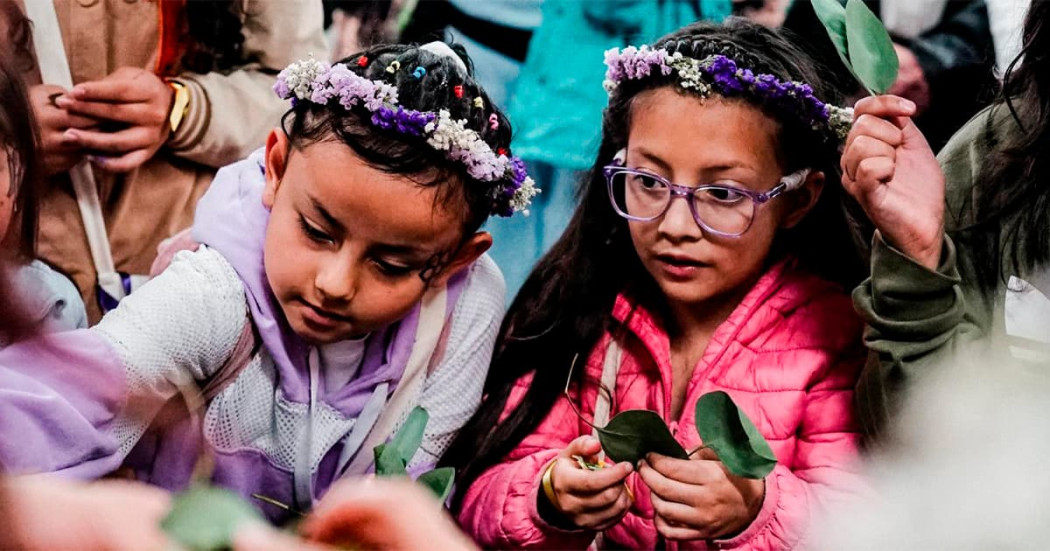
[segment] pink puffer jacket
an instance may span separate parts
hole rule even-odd
[[[805,541],[811,518],[867,489],[856,470],[858,432],[852,407],[853,388],[866,354],[861,341],[862,325],[854,313],[849,297],[834,285],[796,270],[790,262],[781,262],[764,274],[727,320],[717,330],[694,372],[681,418],[668,421],[673,434],[686,450],[699,446],[692,406],[703,393],[724,389],[749,416],[771,444],[779,463],[767,478],[765,499],[759,515],[743,532],[729,540],[680,542],[667,542],[667,548],[775,550],[795,548]],[[499,464],[487,471],[467,490],[459,519],[464,529],[484,547],[584,549],[596,538],[594,532],[562,530],[543,521],[536,510],[542,468],[575,438],[592,433],[562,397],[541,425]],[[668,420],[671,400],[669,340],[658,319],[623,296],[618,297],[613,313],[627,331],[615,391],[616,411],[649,408]],[[658,538],[648,489],[634,473],[627,479],[637,499],[627,517],[603,534],[604,547],[656,548]],[[587,382],[581,396],[573,394],[585,417],[592,419],[605,351],[610,337],[606,335],[587,359]],[[527,377],[514,388],[507,410],[516,407],[528,385]]]

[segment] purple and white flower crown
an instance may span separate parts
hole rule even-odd
[[[794,81],[785,82],[770,74],[754,74],[750,69],[738,67],[735,61],[723,55],[712,55],[700,60],[684,56],[679,51],[672,54],[664,49],[653,49],[648,46],[635,47],[631,46],[622,49],[614,48],[605,52],[606,75],[603,87],[612,95],[619,83],[625,80],[639,80],[649,77],[656,68],[664,77],[676,73],[681,88],[693,90],[702,97],[708,97],[714,92],[726,97],[748,96],[757,101],[798,117],[816,131],[833,137],[839,141],[844,140],[852,126],[853,110],[824,103],[814,96],[810,85]]]
[[[277,95],[292,102],[307,101],[320,105],[330,105],[334,101],[347,110],[359,106],[371,113],[371,122],[374,126],[411,136],[423,137],[430,146],[443,153],[450,160],[462,163],[471,177],[477,180],[494,184],[490,193],[492,201],[491,214],[508,217],[519,211],[527,216],[531,198],[540,192],[526,172],[524,163],[520,158],[508,155],[503,151],[495,152],[477,132],[466,127],[467,121],[452,119],[449,111],[443,109],[435,113],[408,109],[398,105],[398,89],[393,85],[360,76],[341,63],[332,65],[312,59],[296,61],[280,72],[273,88]],[[416,69],[417,78],[426,72],[421,66]],[[400,68],[393,64],[387,70]]]

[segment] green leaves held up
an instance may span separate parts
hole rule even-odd
[[[869,90],[879,94],[885,94],[896,80],[899,68],[899,61],[891,39],[881,22],[861,0],[849,0],[845,8],[846,24],[846,32],[849,55],[854,73]]]
[[[654,412],[646,410],[628,410],[615,415],[605,427],[596,427],[601,445],[607,456],[615,461],[636,464],[649,453],[653,452],[679,459],[688,459],[688,454],[675,439],[661,417]]]
[[[447,499],[452,490],[455,474],[455,469],[451,467],[444,467],[432,470],[420,476],[416,481],[428,487],[443,503]]]
[[[838,0],[812,0],[812,5],[817,16],[825,27],[833,43],[840,58],[846,67],[851,67],[848,55],[845,8]]]
[[[745,478],[760,479],[768,475],[776,465],[776,457],[765,439],[748,417],[735,403],[726,392],[716,391],[702,395],[695,405],[695,419],[698,432],[705,446],[714,450],[720,460],[732,474]]]
[[[232,539],[237,529],[244,523],[265,521],[255,508],[235,494],[227,490],[200,485],[195,485],[177,496],[170,511],[161,523],[162,529],[174,540],[187,549],[194,551],[208,551],[232,548]]]
[[[899,62],[891,38],[881,22],[861,0],[848,0],[845,7],[837,0],[813,0],[814,11],[823,24],[837,51],[844,64],[868,91],[873,95],[886,93],[895,81],[899,68]]]
[[[388,443],[376,446],[373,450],[375,461],[375,473],[379,476],[408,476],[407,465],[421,445],[426,426],[429,420],[429,413],[423,408],[418,406],[413,409],[392,440]],[[455,469],[448,467],[444,467],[427,472],[417,478],[417,482],[426,486],[443,502],[451,492],[455,477]]]

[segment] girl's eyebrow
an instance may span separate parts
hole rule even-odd
[[[735,169],[742,169],[754,172],[754,170],[750,165],[738,160],[730,160],[717,164],[703,167],[704,172],[723,172]],[[670,164],[662,159],[655,153],[649,151],[643,147],[638,147],[630,151],[643,157],[650,162],[657,166],[657,168],[666,173],[672,172]]]

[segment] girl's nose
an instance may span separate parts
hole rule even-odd
[[[671,241],[696,240],[702,238],[702,231],[693,216],[689,203],[691,197],[676,195],[671,198],[668,208],[660,220],[658,229],[660,233]]]

